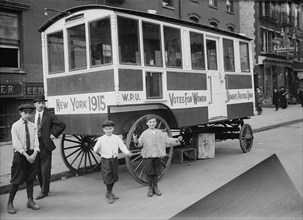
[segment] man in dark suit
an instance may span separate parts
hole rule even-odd
[[[45,102],[47,102],[44,95],[40,95],[33,101],[36,109],[31,119],[31,120],[37,127],[37,131],[38,135],[40,152],[38,158],[39,163],[37,175],[41,189],[41,191],[35,199],[41,199],[47,196],[49,192],[50,186],[51,172],[51,168],[52,152],[56,147],[52,139],[57,138],[65,129],[66,125],[53,114],[49,112],[45,108]]]

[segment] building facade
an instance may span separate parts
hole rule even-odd
[[[41,37],[38,31],[39,27],[54,15],[69,8],[80,5],[91,4],[100,4],[148,12],[208,25],[233,32],[238,33],[240,29],[239,16],[239,2],[234,0],[155,0],[151,1],[145,0],[50,0],[41,1],[25,0],[0,0],[0,52],[1,56],[0,63],[0,103],[0,141],[10,140],[10,129],[13,122],[19,118],[17,107],[22,103],[31,103],[35,96],[43,92],[43,77],[42,66],[41,43]],[[46,7],[51,10],[45,10]],[[48,16],[44,15],[48,12]]]
[[[249,37],[254,39],[254,47],[255,53],[254,66],[255,86],[260,87],[263,92],[265,100],[265,105],[271,105],[272,101],[273,89],[277,87],[278,91],[282,86],[288,91],[289,103],[296,97],[298,89],[303,82],[303,12],[303,5],[302,1],[293,0],[283,1],[271,1],[267,0],[253,1],[244,0],[240,2],[240,31],[244,33]]]

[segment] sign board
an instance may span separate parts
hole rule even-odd
[[[1,82],[0,87],[0,97],[3,98],[20,97],[24,96],[23,95],[23,87],[21,83],[8,83],[2,84]]]
[[[44,92],[44,88],[42,83],[26,83],[24,87],[24,96],[27,98],[33,98],[40,94],[43,94]]]

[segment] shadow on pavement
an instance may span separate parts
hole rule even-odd
[[[302,218],[302,198],[292,182],[283,166],[275,154],[272,155],[249,170],[202,199],[175,215],[170,219],[189,219],[193,218],[198,219],[225,219],[266,217],[277,218]]]

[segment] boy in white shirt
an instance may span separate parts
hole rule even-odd
[[[108,203],[110,204],[114,203],[114,200],[119,198],[112,193],[114,183],[118,181],[118,148],[126,155],[130,156],[130,152],[125,145],[119,136],[114,134],[113,133],[115,125],[113,121],[109,120],[105,120],[102,125],[104,133],[97,141],[94,147],[94,151],[101,155],[101,165],[103,180],[107,188],[106,198],[108,199]]]

